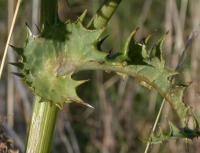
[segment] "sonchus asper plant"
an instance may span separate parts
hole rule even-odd
[[[20,57],[18,63],[12,63],[19,68],[20,72],[18,75],[23,78],[26,83],[31,89],[35,96],[35,101],[32,119],[30,127],[26,151],[28,153],[44,153],[49,152],[54,127],[58,110],[62,110],[64,104],[73,102],[82,104],[87,106],[91,106],[84,102],[78,95],[76,91],[77,87],[86,81],[74,80],[71,76],[78,71],[91,70],[97,70],[112,71],[120,75],[126,75],[136,79],[139,83],[151,90],[153,88],[170,104],[180,119],[182,128],[177,128],[174,124],[170,123],[170,128],[169,132],[164,134],[161,132],[151,137],[150,143],[158,143],[171,138],[192,138],[200,136],[200,121],[198,116],[187,106],[183,103],[183,96],[186,86],[174,83],[173,76],[178,73],[165,67],[165,60],[162,53],[163,38],[159,40],[155,46],[150,51],[147,46],[148,38],[142,43],[135,41],[136,30],[132,32],[125,42],[124,48],[119,52],[114,54],[101,50],[101,45],[104,39],[102,35],[105,29],[107,23],[119,4],[121,0],[106,0],[93,18],[90,23],[86,24],[84,20],[86,15],[85,11],[75,22],[67,21],[64,23],[60,22],[57,16],[57,0],[42,0],[42,26],[41,33],[36,37],[29,31],[27,39],[23,48],[19,48],[13,47]],[[193,119],[195,123],[194,129],[188,128],[187,122],[189,118]]]

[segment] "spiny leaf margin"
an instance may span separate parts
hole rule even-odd
[[[114,71],[118,74],[128,75],[135,78],[142,85],[150,89],[154,88],[169,102],[181,120],[182,126],[187,129],[187,118],[191,116],[196,119],[200,117],[194,115],[193,111],[183,103],[183,92],[186,90],[184,86],[175,84],[170,80],[172,76],[177,75],[177,72],[169,70],[165,65],[165,61],[162,54],[162,45],[164,39],[160,39],[156,45],[149,51],[147,48],[148,39],[143,43],[135,41],[135,37],[136,31],[133,31],[128,38],[122,51],[114,54],[107,53],[104,51],[99,50],[102,43],[101,35],[103,34],[104,28],[97,30],[91,30],[85,27],[83,23],[86,13],[84,12],[82,16],[75,22],[68,21],[64,24],[50,25],[48,29],[44,29],[40,35],[36,37],[29,32],[29,35],[24,48],[17,48],[13,47],[21,57],[18,63],[13,64],[19,67],[21,72],[18,76],[21,76],[30,87],[36,95],[40,96],[43,101],[48,101],[61,108],[63,107],[64,103],[76,102],[81,104],[88,105],[81,100],[76,93],[76,88],[81,84],[85,82],[83,81],[74,80],[72,76],[75,72],[83,70],[96,69],[109,70]],[[195,131],[191,130],[196,137],[200,126],[200,122],[197,122]],[[164,137],[169,138],[177,136],[177,135],[170,134]],[[164,135],[160,135],[157,139],[163,140]],[[169,133],[175,133],[172,129]],[[183,137],[187,137],[187,135],[183,135]]]

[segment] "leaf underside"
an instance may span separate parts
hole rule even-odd
[[[124,47],[121,52],[115,54],[111,54],[105,51],[101,51],[100,46],[103,42],[102,34],[105,29],[91,30],[83,26],[84,14],[75,22],[59,23],[55,25],[52,25],[42,31],[39,37],[29,34],[26,43],[23,48],[17,48],[12,46],[20,56],[19,63],[11,63],[19,68],[21,73],[17,75],[22,77],[27,84],[32,90],[35,95],[41,97],[41,102],[50,102],[61,108],[63,107],[64,103],[77,102],[89,106],[77,95],[76,90],[77,87],[85,82],[85,80],[75,80],[71,77],[75,72],[83,70],[92,69],[112,70],[119,74],[124,74],[133,77],[142,85],[150,89],[154,88],[168,101],[180,119],[182,124],[183,128],[178,128],[170,122],[170,131],[164,134],[160,132],[152,136],[150,140],[151,143],[158,143],[173,138],[191,138],[198,137],[200,134],[199,130],[200,124],[199,117],[188,107],[183,103],[183,95],[186,87],[172,82],[172,77],[178,73],[167,68],[162,53],[163,38],[158,41],[151,50],[147,49],[148,38],[143,43],[137,42],[134,39],[136,31],[132,32],[125,43]],[[189,129],[187,126],[187,120],[191,116],[196,124],[194,129]]]

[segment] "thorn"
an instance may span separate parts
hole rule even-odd
[[[24,78],[26,76],[24,74],[16,72],[13,72],[11,73],[21,78]]]
[[[8,63],[19,68],[23,68],[24,64],[22,63],[14,63],[10,62],[12,63]]]
[[[62,110],[63,106],[59,105],[61,104],[56,103],[55,105],[61,110]]]
[[[69,19],[65,21],[64,24],[68,24],[71,23],[71,20]]]
[[[90,108],[95,109],[94,107],[89,104],[84,102],[82,99],[78,98],[79,99],[71,99],[71,101],[76,102],[76,103]]]
[[[144,37],[140,40],[140,42],[138,43],[146,45],[150,39],[151,37],[151,35],[148,35]]]
[[[160,50],[162,50],[163,44],[166,38],[166,35],[162,36],[164,37],[161,37],[157,44],[157,46],[158,46]]]
[[[96,109],[94,107],[87,103],[83,103],[85,102],[81,103],[83,105],[92,109]]]
[[[136,44],[135,43],[135,36],[137,32],[139,29],[139,27],[136,28],[136,29],[132,31],[130,35],[128,37],[126,41],[125,45],[123,49],[123,54],[125,57],[128,56],[129,48],[132,43]]]
[[[88,79],[86,80],[79,80],[78,82],[78,86],[91,80]]]
[[[83,23],[85,18],[87,14],[87,9],[85,10],[84,11],[78,19],[81,23]]]
[[[43,33],[40,31],[42,30],[38,27],[39,26],[35,24],[35,26],[39,34]]]
[[[144,42],[144,44],[147,44],[151,37],[151,35],[147,35],[149,36],[145,37]]]
[[[150,57],[156,57],[160,59],[162,62],[163,58],[163,53],[162,55],[163,51],[163,44],[166,37],[166,35],[165,35],[161,37],[158,41],[152,48],[150,53]]]
[[[110,49],[108,52],[107,58],[111,59],[113,55],[113,49]]]
[[[26,28],[28,32],[29,36],[33,36],[31,29],[27,22],[25,22]]]
[[[100,40],[97,44],[97,49],[100,50],[101,50],[101,46],[105,40],[110,36],[108,35],[105,36],[101,39]]]
[[[23,55],[23,48],[19,48],[14,46],[10,44],[8,45],[15,51],[17,51],[15,52],[19,55]]]

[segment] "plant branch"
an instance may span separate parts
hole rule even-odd
[[[189,109],[185,104],[181,102],[181,98],[180,98],[182,89],[180,91],[178,87],[178,89],[169,85],[167,85],[164,87],[160,87],[159,84],[155,83],[155,81],[151,81],[150,78],[147,77],[142,74],[138,73],[137,69],[132,68],[134,67],[128,66],[115,64],[104,62],[106,63],[103,63],[89,62],[76,68],[76,72],[86,70],[100,70],[116,72],[122,74],[127,75],[131,77],[134,77],[137,81],[142,83],[143,82],[152,88],[159,92],[159,93],[165,100],[169,102],[173,109],[174,109],[181,120],[182,127],[183,126],[185,126],[185,117],[186,119],[188,112],[189,114]],[[176,91],[179,90],[178,92]],[[170,96],[173,95],[175,96]]]
[[[116,10],[121,1],[122,0],[105,0],[104,2],[98,10],[97,12],[90,22],[88,26],[89,27],[94,29],[98,29],[103,27],[106,26],[112,16]]]

